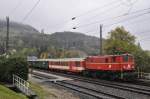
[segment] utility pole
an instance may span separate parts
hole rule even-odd
[[[101,56],[103,54],[102,49],[103,49],[102,46],[103,48],[102,43],[102,24],[100,24],[100,54]]]
[[[6,20],[7,24],[7,28],[6,41],[6,53],[8,53],[9,47],[9,17],[7,15]]]
[[[41,29],[41,34],[45,34],[44,31],[44,29]]]

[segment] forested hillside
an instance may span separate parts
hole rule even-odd
[[[95,37],[85,35],[80,33],[70,32],[56,32],[58,33],[51,34],[50,37],[51,44],[53,44],[53,46],[54,46],[66,49],[74,50],[78,50],[83,51],[90,55],[96,54],[94,55],[98,54],[99,50],[98,51],[99,47],[99,39]]]
[[[22,51],[26,53],[26,55],[29,51],[29,55],[35,55],[40,56],[41,53],[45,52],[53,54],[55,52],[51,52],[52,50],[56,50],[60,51],[64,50],[65,51],[69,51],[70,53],[75,52],[76,54],[75,56],[80,53],[81,55],[79,56],[94,55],[98,54],[99,48],[99,39],[95,37],[85,35],[80,33],[68,32],[60,32],[49,34],[44,34],[40,33],[34,28],[28,25],[24,25],[19,23],[11,22],[10,25],[10,38],[9,42],[10,50],[14,50],[18,52]],[[4,53],[5,44],[6,32],[6,22],[1,20],[0,23],[0,41],[1,39],[0,46],[1,46],[0,53]],[[53,57],[52,55],[49,56]],[[63,57],[65,57],[64,55]]]

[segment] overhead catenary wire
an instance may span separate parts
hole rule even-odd
[[[96,8],[88,11],[79,15],[72,17],[72,21],[73,20],[77,18],[82,17],[86,15],[95,11],[96,11],[101,8],[102,9],[105,7],[109,6],[116,3],[117,1],[118,3],[118,0],[114,0],[116,1],[113,1],[109,3],[102,6]]]
[[[96,21],[86,24],[78,26],[78,27],[76,25],[76,28],[78,28],[87,26],[99,23],[106,21],[112,20],[118,18],[128,16],[134,14],[136,14],[142,12],[146,10],[149,10],[150,8],[150,7],[148,8],[147,8],[135,11],[131,13],[130,14],[126,13],[113,17],[105,18],[101,20]],[[120,22],[119,21],[119,23],[120,23]]]
[[[145,40],[150,39],[150,36],[145,35],[147,36],[146,37],[140,38],[139,41],[141,41]],[[141,33],[145,33],[143,34],[147,33],[150,33],[150,29],[149,31],[139,32]]]
[[[120,3],[116,4],[118,5],[112,6],[112,4],[109,6],[110,8],[101,12],[101,13],[95,15],[87,19],[89,19],[94,18],[98,16],[98,15],[103,13],[104,11],[105,13],[110,12],[106,10],[108,10],[116,8],[121,6],[121,1]],[[132,9],[134,5],[138,0],[136,0],[136,1],[132,3],[130,8],[129,9],[127,13],[131,13],[130,12]],[[73,17],[72,20],[74,20],[78,17]],[[115,2],[112,3],[115,4]],[[92,10],[91,9],[91,11],[92,11]],[[86,14],[86,13],[85,12],[85,14]]]
[[[109,9],[114,9],[120,7],[121,5],[121,3],[118,3],[118,4],[114,6],[110,6],[110,8],[102,11],[102,12],[99,13],[87,19],[92,19],[99,16],[101,13],[101,16],[104,12],[104,14],[109,13],[111,13],[109,11],[111,10]]]
[[[145,34],[150,33],[150,30],[146,30],[148,31],[137,32],[135,33],[142,33],[142,35]],[[139,35],[140,34],[138,34],[138,35]],[[146,34],[146,36],[147,36],[147,35]]]
[[[102,9],[108,6],[110,6],[111,3],[111,5],[116,3],[117,2],[119,1],[115,0],[111,2],[109,2],[109,3],[102,6],[96,8],[88,11],[77,16],[72,17],[71,20],[66,21],[65,23],[67,23],[76,19],[77,18],[79,18],[91,13],[96,11],[97,10],[101,8]],[[77,27],[72,28],[72,27],[69,29],[75,29]],[[120,6],[120,3],[119,4]],[[118,5],[117,4],[117,6],[118,6]]]
[[[138,41],[149,40],[150,40],[150,36],[143,38]],[[150,32],[149,31],[149,33],[150,33]]]
[[[75,20],[77,17],[81,17],[93,11],[101,8],[102,7],[98,7],[96,8],[81,14],[75,17],[72,17],[71,20],[66,20],[64,25],[63,23],[63,26],[71,21]],[[109,3],[102,6],[103,7],[105,7],[109,5],[109,7],[111,3],[115,3],[117,1],[113,1]],[[68,29],[74,29],[72,27]],[[56,24],[59,25],[61,24]],[[120,6],[120,3],[119,4]],[[118,6],[118,5],[117,4],[117,6]],[[113,7],[114,7],[114,6],[113,5]],[[75,27],[74,28],[75,30]]]
[[[143,34],[148,33],[150,33],[150,30],[145,30],[147,31],[142,31],[138,32],[140,31],[136,32],[137,35],[137,33],[145,33]],[[96,32],[96,29],[91,29],[93,30],[90,30],[84,33],[92,33]],[[103,27],[106,28],[108,27]],[[142,20],[142,22],[143,22],[143,21]],[[98,34],[98,31],[97,32]],[[140,34],[138,34],[138,35],[139,35]]]
[[[38,0],[28,13],[26,14],[22,21],[25,21],[33,11],[37,6],[40,2],[42,0]]]
[[[124,20],[119,21],[114,23],[105,25],[105,27],[108,27],[122,22],[128,21],[132,19],[135,19],[142,16],[150,13],[150,11],[144,13],[142,13],[131,17]]]

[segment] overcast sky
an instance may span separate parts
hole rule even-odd
[[[10,16],[10,20],[11,20],[31,25],[32,26],[39,30],[44,29],[45,33],[49,33],[50,34],[55,32],[64,31],[75,31],[80,32],[88,35],[99,36],[99,25],[103,23],[103,35],[106,39],[107,35],[107,32],[113,29],[117,26],[123,26],[129,31],[133,34],[137,36],[137,40],[141,43],[141,46],[145,49],[150,49],[150,13],[142,15],[144,14],[141,13],[147,13],[150,9],[141,12],[136,14],[131,14],[135,11],[142,10],[140,9],[150,8],[150,0],[40,0],[39,4],[36,7],[28,17],[23,22],[23,19],[36,3],[39,0],[0,0],[0,19],[5,19],[6,16]],[[128,13],[128,15],[123,17],[124,16],[117,18],[112,18],[120,15]],[[76,16],[76,20],[72,20],[70,19],[75,16]],[[71,29],[75,26],[78,27],[76,30]],[[113,23],[119,22],[120,20],[121,22],[117,24],[111,25]],[[124,21],[122,23],[122,20],[126,20]]]

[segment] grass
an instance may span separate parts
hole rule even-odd
[[[5,87],[2,85],[0,85],[0,99],[29,99],[27,97],[22,94],[18,93],[15,92],[6,87]]]
[[[30,88],[37,94],[39,99],[46,99],[46,97],[57,97],[51,93],[46,91],[45,89],[44,91],[44,88],[40,86],[40,85],[36,83],[30,82]]]
[[[39,99],[44,99],[44,97],[46,94],[43,89],[42,87],[35,83],[31,83],[30,81],[30,88],[38,95]]]

